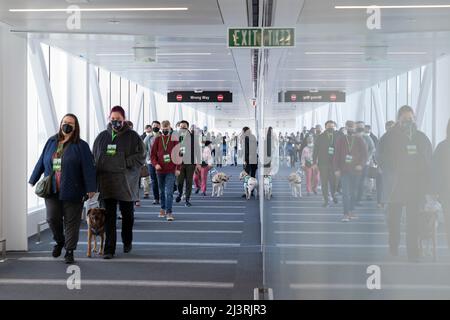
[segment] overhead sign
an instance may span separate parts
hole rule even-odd
[[[292,102],[290,103],[299,102],[320,102],[324,103],[329,102],[346,102],[346,96],[345,92],[339,91],[318,91],[314,92],[306,91],[287,91],[285,92],[280,92],[278,95],[278,102]]]
[[[263,28],[263,46],[272,48],[277,47],[295,47],[295,28]]]
[[[265,47],[269,48],[286,47],[295,47],[295,28],[228,28],[228,48],[260,48]]]
[[[232,48],[257,48],[261,47],[262,41],[262,28],[228,28],[228,46]]]
[[[202,92],[188,91],[175,91],[173,92],[168,92],[167,99],[168,103],[232,103],[232,93],[228,91],[206,91]]]

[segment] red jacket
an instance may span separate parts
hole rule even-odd
[[[167,136],[159,135],[153,144],[151,151],[151,162],[153,166],[160,165],[162,169],[157,171],[157,173],[164,174],[171,173],[175,173],[176,170],[180,170],[181,160],[179,156],[179,143],[177,139],[171,135]],[[164,162],[164,155],[170,155],[170,162]],[[163,139],[168,140],[167,148],[165,151],[164,149]]]
[[[351,136],[343,135],[338,138],[336,142],[335,147],[336,148],[333,162],[335,171],[341,171],[341,173],[357,173],[354,167],[359,166],[363,167],[366,165],[368,158],[368,152],[367,147],[364,141],[361,137],[355,135]],[[347,155],[351,155],[352,159],[351,163],[347,163],[346,160]],[[351,151],[349,150],[351,145]]]

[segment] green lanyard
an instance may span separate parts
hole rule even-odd
[[[117,136],[117,134],[113,129],[112,134],[112,141],[114,141],[114,140]]]
[[[161,136],[162,140],[163,146],[164,151],[167,151],[168,146],[171,136],[168,137],[167,141],[165,141],[164,136]]]
[[[347,144],[349,151],[350,155],[351,154],[354,142],[354,137],[352,137],[352,143],[350,144],[349,145],[348,136],[346,136]]]
[[[64,144],[63,143],[59,143],[57,148],[56,153],[57,158],[61,158],[63,149],[64,148]]]
[[[331,135],[331,142],[330,146],[333,146],[334,142],[334,135],[332,134],[330,135],[329,133],[328,136],[329,140]]]

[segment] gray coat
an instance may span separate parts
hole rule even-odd
[[[101,199],[113,199],[130,202],[139,200],[139,190],[140,170],[145,162],[145,147],[139,135],[125,124],[123,128],[118,132],[113,142],[112,139],[112,129],[110,123],[107,129],[99,134],[94,143],[93,152],[97,170],[97,181]],[[116,154],[112,156],[106,154],[108,145],[116,145],[117,149]]]

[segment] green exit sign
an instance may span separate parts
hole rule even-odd
[[[295,28],[228,28],[228,48],[261,48],[263,47],[270,48],[295,47]]]
[[[294,47],[295,45],[295,28],[263,28],[263,47]]]
[[[228,28],[228,46],[231,48],[257,48],[261,47],[262,41],[262,32],[261,28]]]

